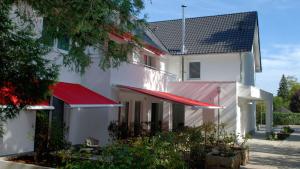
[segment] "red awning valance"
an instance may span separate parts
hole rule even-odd
[[[112,107],[121,106],[121,105],[114,101],[95,92],[79,84],[68,83],[64,82],[60,82],[51,87],[53,91],[53,96],[61,100],[70,105],[70,107]]]
[[[199,107],[211,109],[220,109],[224,107],[208,103],[202,102],[188,98],[187,98],[169,93],[166,92],[156,91],[144,89],[133,87],[118,85],[118,87],[128,89],[133,91],[151,96],[162,99],[167,100],[173,102],[179,103],[190,106],[194,106]]]

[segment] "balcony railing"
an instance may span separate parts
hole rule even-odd
[[[158,68],[147,65],[143,63],[134,61],[131,61],[128,63],[132,64],[139,65],[137,66],[145,67],[149,69],[157,71],[169,77],[171,81],[177,81],[179,80],[178,76],[172,73],[162,70]]]

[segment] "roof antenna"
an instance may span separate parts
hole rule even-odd
[[[181,53],[184,54],[186,53],[185,44],[186,27],[185,22],[185,9],[187,6],[186,7],[185,2],[184,0],[182,7],[181,5],[182,9],[182,46]]]

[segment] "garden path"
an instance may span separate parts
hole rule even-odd
[[[257,132],[252,139],[249,140],[248,143],[250,147],[250,163],[242,168],[245,169],[300,169],[300,126],[290,126],[296,131],[290,135],[290,137],[283,141],[274,141],[266,140],[264,132]]]
[[[54,168],[45,167],[34,165],[21,163],[10,161],[6,161],[5,158],[0,158],[0,169],[52,169]]]

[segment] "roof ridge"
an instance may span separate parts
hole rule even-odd
[[[186,18],[186,20],[195,19],[202,18],[217,17],[223,16],[234,15],[242,14],[251,13],[255,13],[257,15],[258,12],[256,11],[249,11],[245,12],[239,12],[235,13],[223,14],[214,15],[204,16],[192,17]],[[181,18],[179,19],[172,19],[164,20],[149,22],[147,22],[151,24],[154,23],[162,22],[175,21],[182,20]]]

